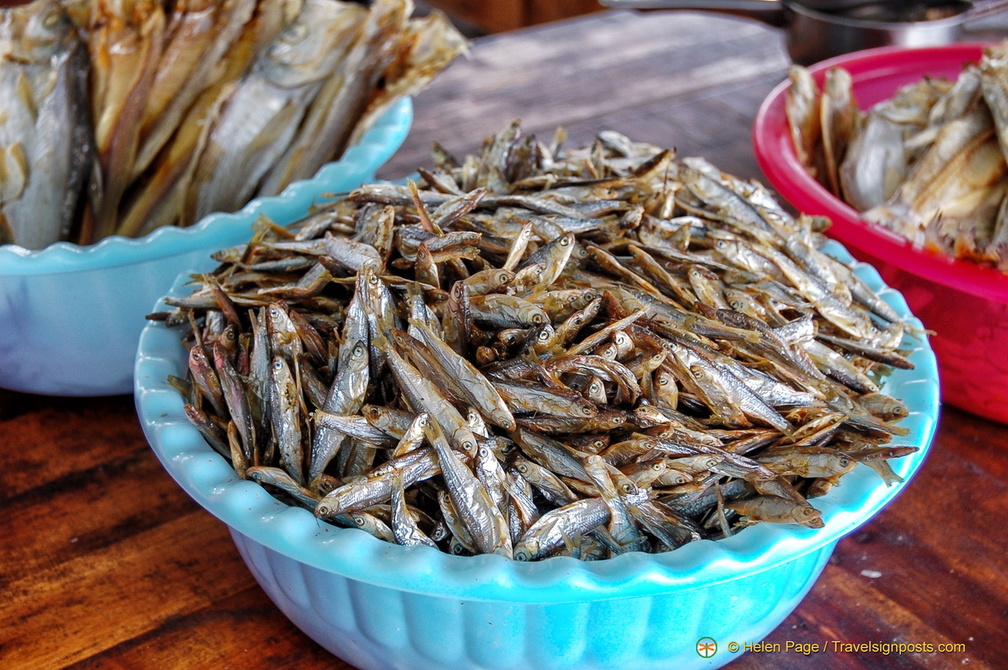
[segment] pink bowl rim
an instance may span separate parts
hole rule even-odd
[[[807,172],[797,158],[787,130],[784,104],[790,82],[786,79],[775,87],[760,105],[754,122],[752,140],[757,163],[773,187],[799,211],[826,213],[833,221],[828,233],[852,248],[860,250],[913,275],[985,299],[1008,304],[1008,275],[996,269],[919,248],[895,233],[861,218],[858,212],[834,196]],[[851,72],[856,90],[859,82],[879,79],[903,82],[911,73],[923,78],[925,72],[932,69],[942,72],[979,60],[983,50],[993,43],[965,42],[941,46],[921,48],[881,47],[830,58],[807,68],[820,85],[829,68],[842,67]]]

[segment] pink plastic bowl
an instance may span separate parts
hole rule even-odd
[[[1008,275],[997,270],[918,249],[887,229],[864,221],[855,210],[835,197],[809,175],[797,158],[792,145],[785,112],[785,98],[789,81],[779,84],[762,103],[756,118],[752,135],[756,159],[771,185],[799,211],[828,216],[833,222],[828,234],[842,242],[855,257],[876,267],[886,283],[902,292],[912,311],[936,335],[931,339],[938,361],[943,400],[961,409],[1008,424]],[[942,76],[954,80],[965,63],[978,61],[986,44],[962,43],[938,47],[914,49],[890,47],[861,51],[827,60],[808,68],[821,86],[826,70],[841,66],[852,74],[855,97],[863,109],[893,95],[898,88],[927,76]]]

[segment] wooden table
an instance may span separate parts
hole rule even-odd
[[[0,493],[3,497],[0,550],[0,668],[348,668],[296,629],[268,600],[241,561],[224,526],[195,505],[167,475],[145,443],[130,396],[64,400],[0,391]],[[697,154],[742,177],[759,177],[748,136],[759,102],[784,76],[787,63],[780,33],[751,21],[700,13],[646,14],[611,12],[483,39],[475,44],[471,60],[457,62],[415,100],[415,124],[407,143],[381,175],[399,178],[425,163],[433,140],[460,154],[477,149],[482,139],[520,117],[527,132],[551,133],[558,124],[567,127],[572,143],[587,143],[599,129],[613,128],[639,140],[677,148],[680,156]],[[748,653],[732,668],[1004,668],[1008,651],[1008,562],[1004,532],[1008,502],[1008,429],[946,406],[929,458],[902,495],[860,531],[842,541],[810,595],[765,641],[773,643],[897,642],[963,645],[964,651],[942,654],[832,653],[812,661],[794,653]]]

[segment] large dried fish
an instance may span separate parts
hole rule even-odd
[[[809,73],[797,65],[790,74],[792,83],[787,93],[788,124],[797,156],[812,176],[862,214],[865,219],[895,231],[915,245],[1008,271],[1005,238],[1004,213],[1008,206],[1008,41],[985,49],[979,62],[965,65],[954,82],[938,77],[923,77],[900,88],[893,96],[877,103],[863,114],[845,103],[836,114],[827,112],[841,90],[840,99],[848,97],[850,75],[837,67],[827,73],[827,86],[819,92]],[[854,128],[842,142],[836,142],[835,127]],[[823,110],[819,121],[807,111],[818,106]],[[837,88],[835,81],[845,81],[849,84]]]
[[[222,60],[242,34],[255,10],[255,0],[179,0],[168,17],[163,47],[140,124],[140,142],[130,177],[135,178],[147,168],[178,127],[186,113],[201,93],[225,74],[226,68],[222,66]]]
[[[351,126],[349,121],[363,112],[383,70],[384,61],[391,58],[391,49],[406,24],[410,7],[400,0],[384,0],[374,4],[372,10],[361,20],[354,16],[347,25],[351,29],[337,37],[326,49],[339,60],[306,105],[305,119],[273,164],[259,189],[265,195],[278,193],[293,180],[312,176],[328,156],[338,155]],[[359,6],[347,4],[342,11],[360,10]]]
[[[96,0],[92,5],[87,30],[91,64],[91,85],[90,96],[95,133],[97,160],[89,188],[90,202],[83,219],[81,235],[86,239],[100,239],[114,233],[117,225],[119,204],[130,182],[140,141],[140,125],[134,121],[142,117],[155,81],[163,46],[166,18],[162,3],[155,0],[130,0],[119,2]]]
[[[359,25],[359,6],[323,0],[306,0],[305,5],[295,21],[287,26],[238,83],[217,118],[195,172],[187,198],[183,221],[193,222],[213,211],[233,211],[249,200],[263,175],[282,155],[297,131],[307,108],[326,79],[330,77],[355,36]]]
[[[440,11],[414,18],[412,0],[380,0],[372,4],[329,0],[37,0],[0,10],[0,241],[39,249],[60,240],[89,245],[111,234],[138,237],[164,225],[190,225],[209,212],[238,209],[255,195],[276,195],[293,180],[311,177],[363,135],[390,106],[420,89],[467,48],[465,39]]]
[[[28,5],[0,8],[0,115],[0,244],[14,243],[29,249],[40,249],[69,235],[76,216],[94,150],[94,142],[87,99],[88,62],[84,45],[79,41],[70,18],[55,0],[37,0]]]

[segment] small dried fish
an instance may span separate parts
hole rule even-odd
[[[176,311],[167,322],[188,327],[190,381],[177,383],[187,396],[191,421],[241,475],[261,481],[279,496],[313,510],[322,519],[407,545],[423,544],[456,554],[493,553],[525,561],[563,554],[593,560],[632,551],[668,551],[694,539],[723,537],[755,522],[822,525],[821,515],[809,501],[860,464],[895,482],[888,460],[909,453],[889,444],[908,408],[879,388],[890,367],[913,364],[895,351],[906,328],[845,265],[822,254],[812,221],[787,215],[760,188],[724,174],[702,161],[678,162],[666,151],[608,132],[588,148],[546,151],[513,124],[486,143],[481,155],[454,162],[439,154],[414,186],[367,185],[286,228],[264,224],[238,257],[221,256],[217,271],[197,278],[192,298],[172,301]]]

